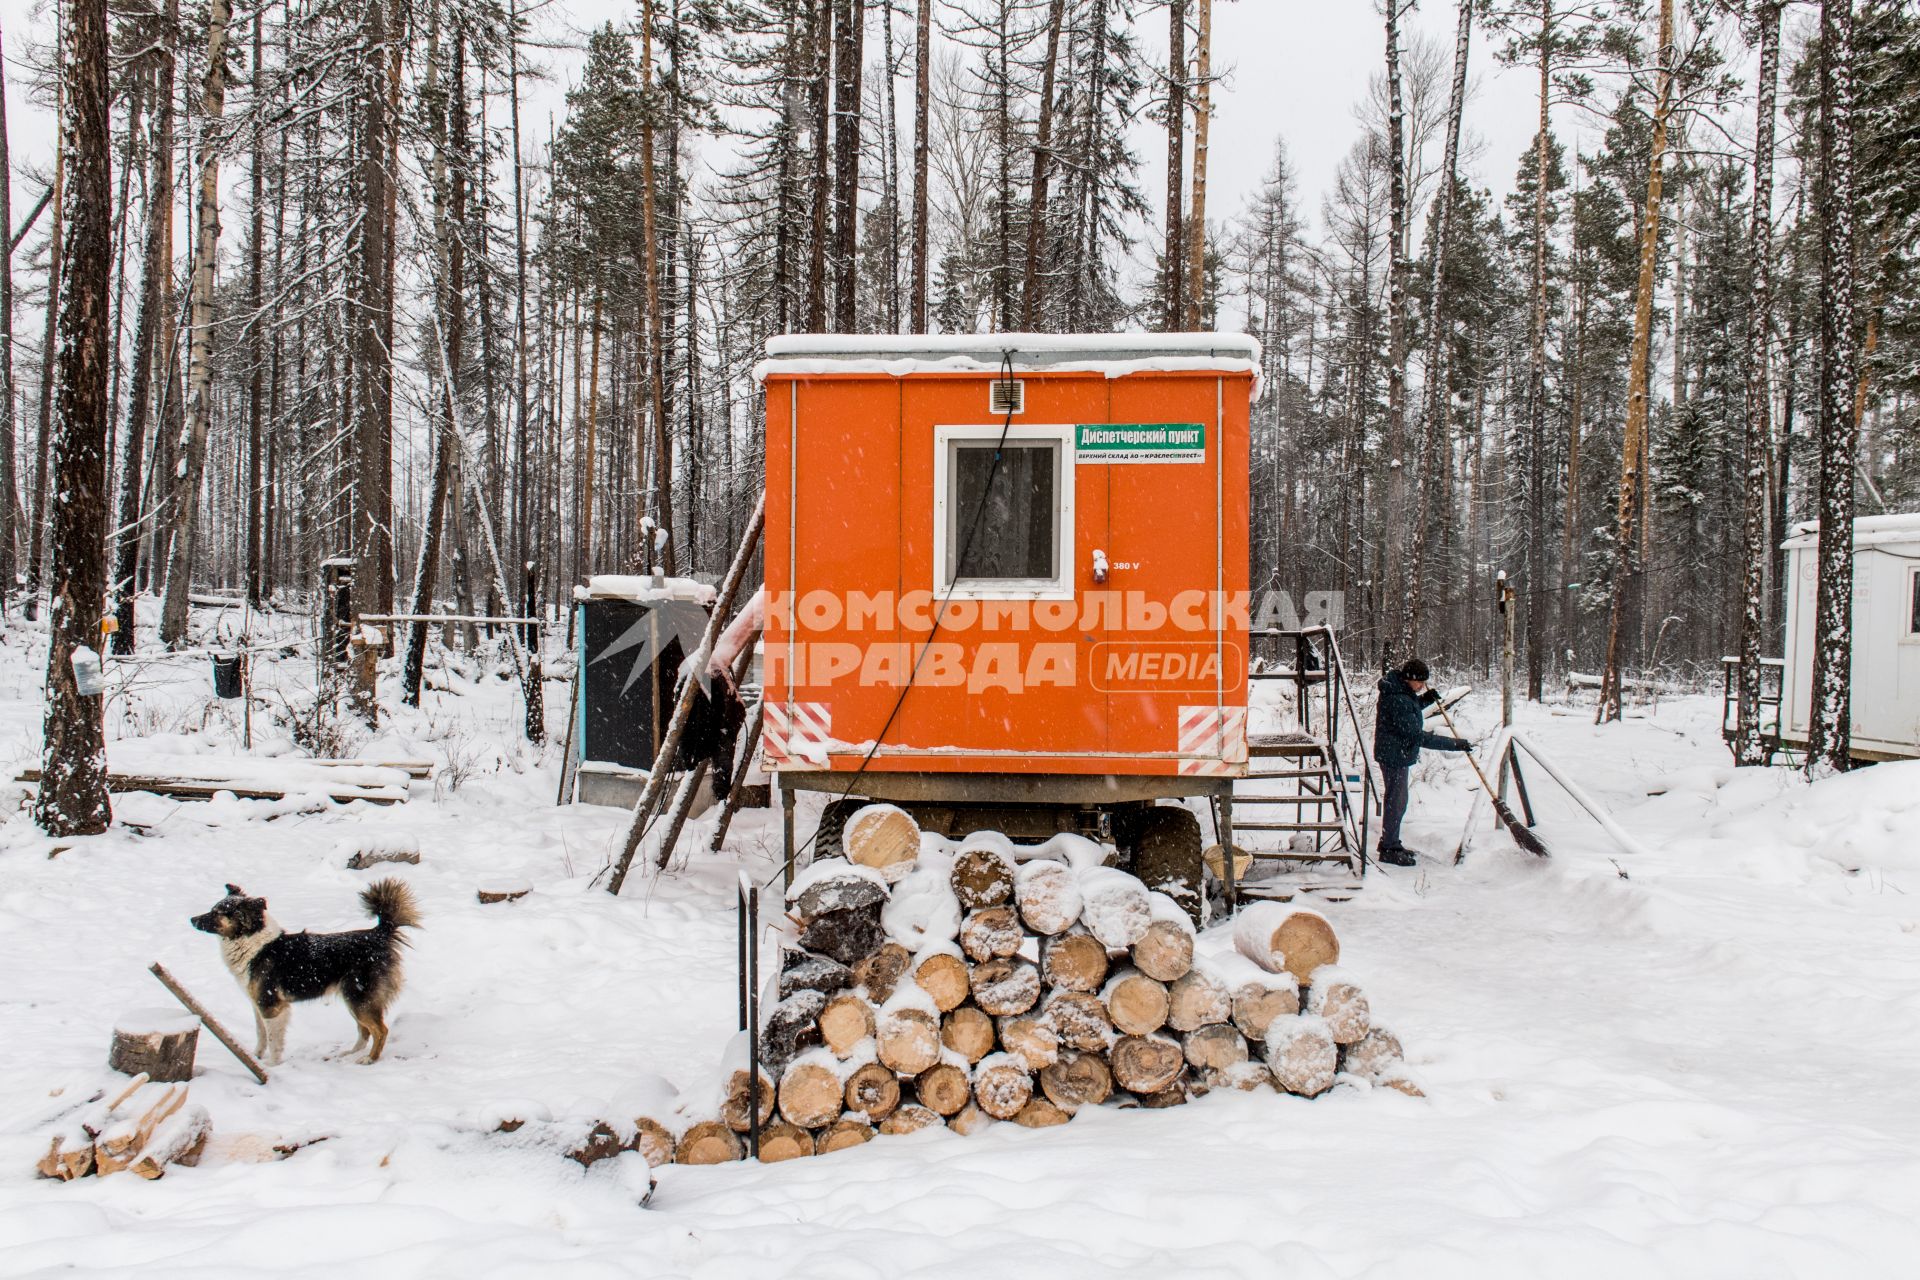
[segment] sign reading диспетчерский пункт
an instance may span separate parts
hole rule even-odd
[[[1077,462],[1100,464],[1135,463],[1199,463],[1205,460],[1205,432],[1202,423],[1143,423],[1139,424],[1076,424],[1075,453]]]

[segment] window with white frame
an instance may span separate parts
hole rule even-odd
[[[1920,567],[1909,571],[1909,607],[1908,636],[1920,637]]]
[[[984,598],[1067,597],[1072,593],[1073,472],[1071,427],[1020,425],[1005,432],[996,425],[936,427],[934,542],[937,586],[940,593]]]

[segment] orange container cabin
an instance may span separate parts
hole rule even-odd
[[[989,828],[1026,840],[1077,830],[1172,870],[1148,878],[1199,887],[1199,823],[1184,806],[1155,806],[1162,798],[1224,796],[1245,769],[1248,647],[1249,413],[1259,366],[1258,343],[1242,335],[1206,334],[943,337],[787,336],[772,339],[760,366],[767,422],[763,756],[783,795],[790,841],[793,791],[830,793],[815,853],[834,849],[838,825],[859,801],[889,800],[949,837]]]

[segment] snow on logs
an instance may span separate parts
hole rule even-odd
[[[919,849],[918,831],[898,808],[871,806],[848,819],[846,859],[823,859],[800,876],[789,893],[790,940],[762,1025],[759,1076],[747,1069],[744,1032],[728,1050],[718,1104],[704,1114],[683,1099],[671,1114],[633,1120],[649,1162],[709,1163],[742,1158],[750,1125],[757,1122],[763,1160],[782,1160],[826,1153],[885,1136],[943,1127],[967,1135],[1001,1121],[1046,1128],[1103,1103],[1164,1108],[1217,1089],[1320,1095],[1344,1079],[1418,1095],[1393,1034],[1373,1024],[1367,999],[1351,975],[1337,967],[1339,943],[1329,922],[1315,912],[1267,902],[1248,907],[1231,929],[1232,951],[1202,956],[1184,910],[1122,870],[1043,859],[1019,863],[1011,843],[992,833],[971,836],[952,852]]]

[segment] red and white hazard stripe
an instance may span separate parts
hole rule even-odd
[[[1246,707],[1183,706],[1179,711],[1179,736],[1177,750],[1180,757],[1179,772],[1182,776],[1221,776],[1236,773],[1238,767],[1248,759]]]
[[[763,709],[762,748],[763,764],[770,769],[795,769],[826,768],[826,752],[831,739],[830,718],[826,704],[815,702],[801,703],[767,703]]]

